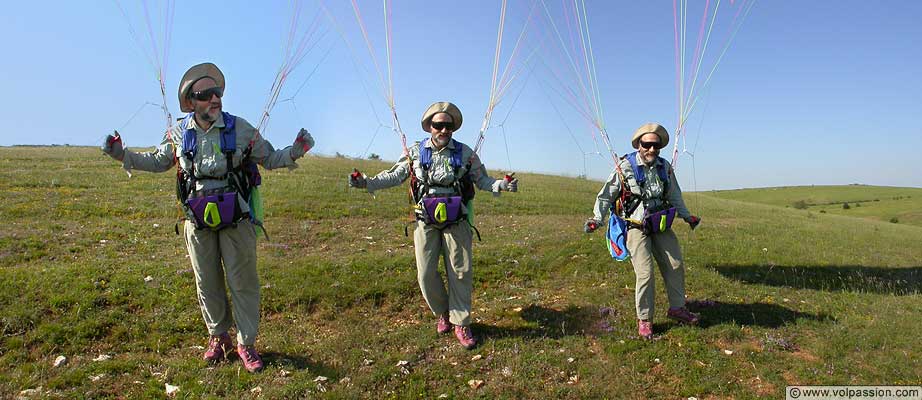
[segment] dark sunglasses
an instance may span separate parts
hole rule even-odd
[[[432,128],[438,131],[440,131],[447,128],[447,129],[451,130],[453,127],[453,123],[451,122],[432,122],[431,124]]]
[[[200,101],[209,101],[213,95],[219,98],[223,97],[223,89],[219,87],[213,87],[208,89],[200,91],[191,92],[190,97]]]
[[[643,141],[641,142],[640,143],[640,147],[647,149],[651,149],[656,148],[660,145],[660,142],[647,142]]]

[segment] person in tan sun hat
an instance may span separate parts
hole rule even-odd
[[[688,324],[698,324],[699,316],[688,311],[685,306],[685,270],[679,242],[671,227],[676,215],[686,221],[693,230],[700,222],[700,218],[692,215],[685,205],[680,188],[672,167],[667,161],[659,156],[659,152],[669,141],[669,134],[661,124],[647,122],[632,134],[631,142],[636,151],[626,155],[619,160],[620,171],[614,170],[597,196],[593,210],[594,216],[585,222],[584,230],[589,234],[602,225],[605,216],[616,219],[626,227],[625,243],[635,272],[635,304],[638,321],[638,333],[642,338],[649,339],[653,337],[652,322],[654,307],[654,268],[657,263],[665,283],[669,306],[667,317]]]
[[[118,132],[107,136],[102,151],[121,162],[126,170],[136,169],[154,172],[165,172],[178,163],[177,180],[177,196],[185,213],[184,232],[187,249],[196,279],[197,297],[210,337],[204,356],[205,361],[218,362],[234,347],[228,332],[232,325],[236,325],[237,351],[248,371],[254,372],[263,368],[263,362],[254,347],[259,324],[260,288],[257,273],[256,242],[256,226],[262,226],[258,212],[258,193],[256,189],[261,180],[257,164],[269,169],[297,166],[296,161],[314,146],[314,141],[309,132],[302,128],[291,146],[277,150],[246,120],[222,111],[222,100],[225,89],[225,76],[212,62],[192,66],[181,78],[178,93],[180,109],[188,114],[166,132],[160,145],[153,152],[137,153],[124,149]],[[229,288],[231,303],[225,294]]]
[[[365,188],[369,193],[399,185],[410,177],[417,222],[414,234],[414,241],[418,282],[425,301],[434,315],[438,316],[436,327],[438,333],[448,333],[454,325],[454,333],[460,344],[469,350],[478,344],[470,327],[472,296],[472,224],[468,217],[475,187],[498,196],[502,191],[517,192],[517,180],[512,173],[499,180],[490,177],[478,156],[470,147],[451,138],[463,123],[462,115],[457,106],[448,102],[437,102],[428,107],[421,120],[422,129],[430,134],[429,138],[416,143],[393,167],[372,177],[367,177],[356,169],[349,177],[349,186],[357,188]],[[447,282],[447,290],[438,269],[440,257],[444,257]]]

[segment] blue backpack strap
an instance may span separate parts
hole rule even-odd
[[[236,131],[235,127],[236,121],[236,117],[226,112],[222,112],[222,116],[225,126],[221,133],[220,141],[221,143],[221,151],[226,154],[236,152]],[[182,154],[191,160],[194,159],[197,152],[197,134],[195,128],[190,124],[195,114],[190,112],[182,121],[181,125],[185,128],[183,136],[183,150]]]
[[[194,114],[190,111],[182,121],[181,124],[185,129],[183,135],[182,145],[183,149],[182,154],[192,161],[194,157],[197,151],[197,137],[195,129],[190,125]]]
[[[643,171],[641,166],[636,161],[637,152],[633,152],[626,155],[625,157],[629,162],[632,168],[634,175],[635,181],[637,182],[638,186],[643,187],[646,181],[646,177]]]
[[[460,142],[453,139],[452,140],[454,148],[451,154],[451,158],[450,163],[452,168],[456,171],[461,168],[462,164],[462,152],[463,148]]]
[[[221,151],[226,154],[230,153],[232,154],[236,152],[236,131],[235,129],[236,117],[226,112],[222,112],[222,116],[225,126],[221,133]]]
[[[637,152],[634,152],[624,156],[629,162],[634,173],[634,177],[638,185],[639,186],[643,187],[646,181],[646,177],[641,166],[637,163],[636,158]],[[659,165],[657,167],[657,174],[663,183],[663,185],[667,185],[670,182],[666,160],[661,157],[658,157],[659,161]]]
[[[420,164],[423,169],[427,170],[431,167],[432,161],[432,153],[431,148],[425,146],[425,140],[419,141],[419,150]]]
[[[666,160],[661,157],[658,157],[659,161],[659,164],[657,168],[657,172],[659,177],[662,181],[665,186],[670,182],[669,178],[667,168]]]

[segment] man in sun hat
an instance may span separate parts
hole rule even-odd
[[[428,139],[418,142],[391,168],[370,178],[355,169],[349,178],[349,186],[359,188],[365,188],[369,193],[398,185],[410,177],[415,204],[415,211],[417,219],[414,240],[419,285],[424,298],[431,311],[438,317],[437,332],[448,333],[454,325],[454,333],[460,344],[469,350],[478,344],[470,328],[472,295],[472,226],[467,218],[475,187],[491,192],[497,197],[502,191],[517,192],[517,180],[510,174],[501,179],[491,178],[475,152],[469,146],[451,138],[462,125],[462,115],[457,106],[448,102],[436,102],[424,112],[421,122],[422,129],[431,135]],[[440,255],[445,258],[447,291],[438,269]]]
[[[700,218],[692,215],[686,207],[672,167],[658,152],[669,143],[669,135],[664,127],[656,123],[646,123],[632,134],[631,144],[637,151],[626,155],[619,161],[620,171],[613,172],[598,194],[593,211],[594,217],[586,221],[584,229],[588,234],[601,226],[606,215],[613,214],[612,218],[622,218],[627,224],[626,246],[632,262],[636,278],[635,293],[635,304],[638,321],[638,332],[641,337],[648,339],[652,338],[652,322],[654,307],[654,260],[658,264],[665,283],[669,304],[668,317],[687,324],[697,324],[699,317],[685,309],[685,271],[679,241],[670,226],[676,215],[686,221],[693,230],[700,222]]]
[[[166,131],[162,143],[152,152],[140,153],[124,150],[118,132],[107,137],[103,147],[104,153],[121,162],[126,170],[136,169],[154,172],[165,172],[178,162],[177,180],[177,195],[186,214],[184,229],[187,250],[194,270],[198,300],[210,337],[203,359],[210,362],[221,361],[234,346],[228,332],[235,321],[237,333],[237,352],[249,372],[261,370],[264,364],[254,347],[259,323],[260,288],[257,272],[256,243],[256,224],[262,225],[252,207],[255,199],[254,190],[261,180],[256,163],[268,169],[297,167],[296,161],[314,146],[314,140],[306,130],[300,129],[292,146],[277,150],[246,120],[221,111],[226,77],[212,62],[192,66],[181,78],[178,93],[180,109],[189,114]],[[232,303],[225,295],[229,288]]]

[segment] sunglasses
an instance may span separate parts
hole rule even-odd
[[[437,131],[440,131],[446,128],[450,130],[454,127],[452,122],[431,122],[431,127]]]
[[[640,143],[640,147],[647,149],[651,149],[656,148],[660,145],[660,142],[649,142],[641,141]]]
[[[200,91],[191,92],[190,97],[195,99],[199,101],[207,101],[211,100],[212,96],[216,96],[220,99],[223,95],[223,89],[219,87],[213,87],[208,89]]]

